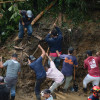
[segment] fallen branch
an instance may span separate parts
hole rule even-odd
[[[15,1],[4,1],[0,2],[0,4],[7,3],[18,2],[24,2],[26,0],[19,0]]]
[[[58,0],[54,0],[51,4],[44,9],[44,11],[43,11],[35,17],[36,18],[32,21],[31,25],[34,25],[36,21],[38,21],[44,13],[50,9],[56,2]]]

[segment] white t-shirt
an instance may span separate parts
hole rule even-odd
[[[64,78],[64,76],[56,67],[53,61],[50,61],[50,67],[46,73],[48,79],[49,78],[50,78],[57,83],[61,83]]]

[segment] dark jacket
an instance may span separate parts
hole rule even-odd
[[[0,86],[0,100],[10,100],[10,92],[8,88],[7,88],[5,84],[1,85]]]
[[[47,35],[45,39],[46,42],[48,43],[50,50],[51,53],[55,53],[57,49],[60,53],[61,52],[62,46],[62,40],[63,36],[62,38],[62,33],[58,27],[55,27],[58,33],[58,35],[55,39],[55,37],[50,37],[50,34]]]
[[[22,20],[25,24],[26,25],[32,24],[31,23],[33,19],[33,15],[29,21],[28,18],[26,14],[27,11],[23,10],[21,12],[21,16],[22,15],[20,19],[20,23],[22,24]]]

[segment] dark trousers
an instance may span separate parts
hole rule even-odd
[[[45,78],[37,79],[36,78],[35,89],[35,93],[36,95],[40,95],[40,90],[41,84],[45,81],[46,77]]]

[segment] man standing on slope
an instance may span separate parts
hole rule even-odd
[[[30,58],[28,60],[29,64],[30,68],[31,68],[35,71],[36,75],[36,79],[35,88],[35,92],[36,98],[37,100],[41,100],[40,91],[41,84],[45,81],[46,77],[46,72],[42,64],[42,59],[43,59],[45,55],[45,51],[43,49],[40,45],[37,46],[41,49],[42,53],[41,56],[37,59],[33,56],[32,55],[28,57]]]
[[[87,59],[84,60],[84,68],[86,69],[87,68],[88,69],[88,73],[86,77],[84,78],[83,83],[83,88],[84,92],[87,92],[87,85],[89,82],[93,82],[92,83],[94,87],[94,85],[99,86],[100,78],[100,70],[99,66],[100,62],[100,56],[94,57],[92,55],[92,51],[89,50],[85,53],[87,53]]]
[[[15,98],[15,93],[16,95],[15,89],[18,77],[18,75],[19,75],[21,71],[21,67],[19,62],[17,60],[17,54],[13,54],[11,59],[6,61],[6,62],[2,64],[2,63],[1,61],[0,68],[8,67],[7,68],[6,77],[5,78],[5,82],[8,88],[10,89],[11,93],[11,100],[14,100]],[[1,59],[2,59],[2,58],[1,57]]]
[[[50,52],[49,56],[51,57],[55,64],[58,69],[60,62],[60,60],[56,52],[57,49],[61,55],[62,45],[62,40],[63,36],[62,38],[62,33],[58,27],[56,27],[56,24],[54,24],[55,28],[56,29],[54,29],[46,36],[45,40],[48,44],[50,49]],[[49,62],[50,64],[50,61]]]
[[[67,90],[69,86],[71,79],[72,81],[73,67],[78,67],[78,65],[77,60],[75,56],[73,56],[74,48],[70,47],[69,49],[68,47],[68,54],[64,54],[60,55],[58,51],[56,51],[59,57],[64,60],[63,63],[62,72],[65,77],[65,85],[63,91],[63,92],[67,92]]]
[[[29,40],[31,36],[33,31],[31,23],[33,19],[33,15],[31,10],[26,10],[28,11],[24,10],[20,10],[19,13],[20,11],[21,17],[19,23],[19,31],[18,38],[19,38],[17,42],[19,43],[19,41],[20,43],[24,35],[24,28],[27,28],[28,36],[28,40]]]

